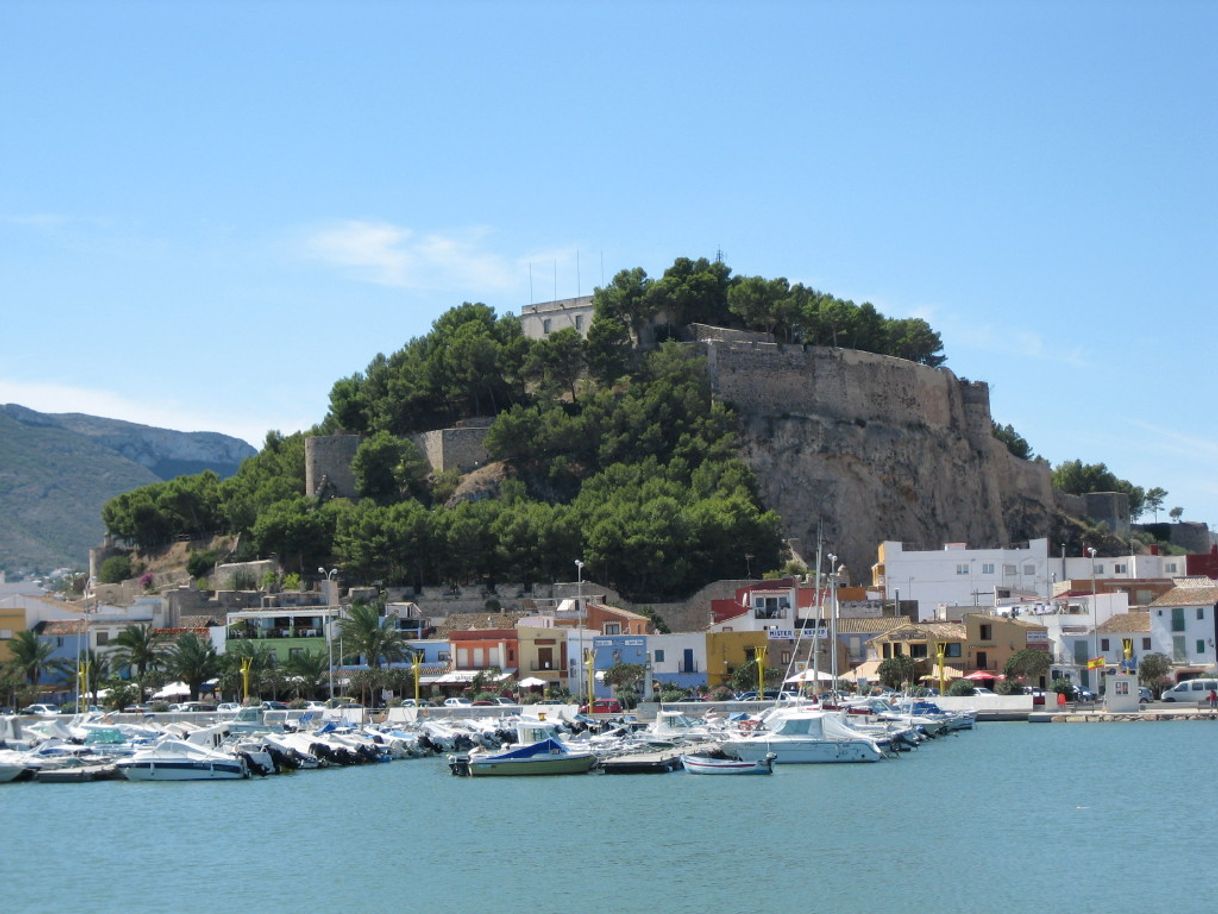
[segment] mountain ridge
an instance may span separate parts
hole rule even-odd
[[[55,567],[85,567],[89,548],[99,543],[104,533],[100,509],[111,497],[143,485],[209,469],[221,476],[230,476],[255,449],[242,440],[214,432],[182,432],[78,413],[46,414],[14,403],[0,405],[0,569],[11,571],[45,571]]]

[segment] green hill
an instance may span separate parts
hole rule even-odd
[[[56,567],[86,567],[89,547],[99,544],[105,529],[100,517],[103,504],[115,495],[168,477],[172,472],[196,472],[207,467],[229,476],[239,460],[256,452],[246,442],[213,433],[184,433],[77,414],[48,415],[11,404],[0,406],[0,569],[11,571],[46,571]]]

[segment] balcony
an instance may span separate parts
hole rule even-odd
[[[783,607],[775,608],[767,607],[754,609],[754,619],[786,619],[789,615],[789,607]]]
[[[256,640],[298,638],[324,638],[324,630],[320,628],[304,627],[299,627],[292,629],[267,629],[243,630],[235,629],[229,632],[228,638],[234,640]]]

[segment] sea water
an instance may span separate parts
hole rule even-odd
[[[1214,817],[1218,810],[1218,721],[1093,724],[990,723],[881,763],[777,767],[771,777],[703,777],[684,774],[455,779],[439,757],[238,782],[41,784],[0,784],[0,911],[205,912],[485,911],[500,914],[563,912],[1017,912],[1210,912],[1218,910],[1218,893],[1207,878],[1215,856]]]

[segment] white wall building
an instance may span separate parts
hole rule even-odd
[[[1218,654],[1215,649],[1218,638],[1218,583],[1206,577],[1180,579],[1174,588],[1150,605],[1150,634],[1155,650],[1166,654],[1178,667],[1177,676],[1184,672],[1186,678],[1191,674],[1218,669]]]
[[[593,297],[589,295],[528,305],[521,308],[519,319],[524,336],[534,340],[543,339],[555,332],[568,328],[577,330],[581,336],[586,338],[594,314]]]
[[[1032,540],[1024,547],[985,549],[971,549],[964,543],[947,544],[940,550],[907,550],[901,542],[885,541],[880,545],[877,565],[872,568],[873,586],[883,588],[888,599],[915,600],[919,603],[919,619],[930,619],[937,605],[944,604],[990,607],[1003,600],[1014,597],[1049,598],[1056,566],[1050,567],[1047,538]]]
[[[707,664],[705,633],[701,632],[680,632],[668,634],[652,634],[647,636],[647,644],[651,660],[653,678],[660,681],[677,683],[682,685],[705,684]]]

